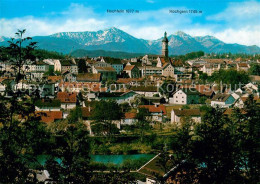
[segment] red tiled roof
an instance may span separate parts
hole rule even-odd
[[[176,67],[180,67],[183,66],[183,63],[179,60],[176,61],[176,60],[172,62],[172,65]]]
[[[95,66],[95,69],[99,71],[108,71],[115,72],[115,69],[112,67],[101,67]]]
[[[248,67],[248,64],[246,63],[238,63],[238,66],[241,67]]]
[[[79,81],[90,81],[99,82],[100,80],[101,75],[100,73],[96,74],[88,73],[84,73],[86,74],[78,74],[76,80]]]
[[[128,112],[126,113],[125,114],[125,119],[135,119],[136,117],[136,113]]]
[[[192,86],[187,86],[188,88],[192,88],[191,87],[196,89],[200,94],[207,96],[211,96],[214,91],[210,86],[206,85],[190,85]]]
[[[62,80],[62,76],[48,76],[48,80],[54,82],[61,80]]]
[[[118,78],[117,83],[122,83],[127,84],[133,81],[136,82],[144,80],[141,78]]]
[[[76,103],[77,99],[77,94],[75,93],[59,92],[58,91],[57,98],[58,99],[62,102],[60,103]]]
[[[6,77],[1,77],[0,79],[0,83],[4,81],[4,80],[9,78]]]
[[[148,109],[150,113],[154,113],[163,112],[163,115],[166,115],[166,109],[164,105],[157,105],[159,106],[155,105],[141,105],[138,107],[143,108],[147,108]]]
[[[171,63],[164,63],[162,67],[164,70],[165,68],[166,67]]]
[[[136,65],[126,65],[124,69],[124,71],[128,70],[132,70],[135,66]]]
[[[163,64],[171,62],[171,58],[167,57],[160,57],[161,63]]]
[[[166,63],[165,62],[165,61],[164,57],[161,57],[160,59],[162,64]]]
[[[239,62],[243,60],[241,57],[239,59],[238,57],[235,61]]]
[[[40,116],[41,117],[41,121],[46,123],[50,123],[55,121],[56,120],[61,119],[63,118],[62,113],[62,111],[37,111],[35,112],[36,116]]]

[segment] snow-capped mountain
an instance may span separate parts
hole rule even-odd
[[[74,50],[80,49],[93,50],[118,51],[136,53],[146,53],[161,54],[161,44],[163,37],[156,40],[150,40],[138,39],[123,31],[114,27],[108,29],[96,31],[76,32],[62,32],[47,36],[39,36],[33,37],[33,41],[38,42],[38,48],[54,51],[65,53],[69,53]],[[212,36],[199,36],[193,37],[181,31],[176,32],[168,36],[169,44],[169,54],[172,55],[185,54],[189,52],[197,51],[201,50],[208,53],[213,52],[249,53],[248,54],[260,53],[260,48],[256,46],[247,46],[236,44],[227,44],[223,42]],[[6,37],[0,37],[0,45],[6,45]]]
[[[60,38],[70,39],[79,43],[83,45],[89,46],[90,45],[100,45],[115,42],[115,43],[124,42],[127,40],[135,40],[136,38],[120,30],[113,27],[113,28],[108,29],[104,30],[100,30],[96,32],[87,32],[89,31],[83,32],[67,32],[57,33],[49,36],[53,37]]]

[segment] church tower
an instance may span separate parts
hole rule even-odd
[[[164,36],[164,37],[162,41],[162,54],[164,57],[168,57],[168,41],[167,34],[165,31]]]

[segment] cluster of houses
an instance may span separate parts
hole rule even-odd
[[[42,122],[49,123],[66,119],[72,109],[76,107],[80,107],[82,114],[82,118],[86,123],[92,135],[91,126],[91,118],[92,110],[91,102],[103,100],[113,100],[120,104],[127,103],[131,107],[129,111],[125,112],[123,117],[119,120],[114,121],[120,130],[125,125],[134,125],[137,121],[138,108],[144,108],[148,110],[149,114],[149,119],[151,122],[170,123],[177,125],[187,118],[189,118],[197,123],[201,122],[202,113],[200,107],[206,104],[213,107],[217,107],[225,109],[224,114],[229,115],[235,107],[243,109],[246,101],[249,97],[249,95],[253,95],[255,101],[259,102],[260,80],[260,76],[251,76],[251,82],[243,85],[234,90],[227,86],[220,86],[214,83],[210,84],[198,84],[198,76],[203,73],[210,76],[215,72],[221,69],[234,69],[247,72],[253,62],[258,63],[258,61],[247,61],[224,59],[209,59],[206,57],[190,60],[185,63],[173,59],[168,56],[168,41],[166,33],[162,42],[162,55],[146,55],[142,57],[129,59],[121,59],[106,57],[82,58],[50,59],[38,60],[34,62],[26,60],[21,70],[25,77],[17,85],[15,82],[15,76],[17,72],[14,64],[8,61],[0,61],[0,95],[8,97],[10,90],[25,90],[29,95],[37,90],[39,93],[39,98],[35,103],[35,114],[39,117]],[[149,168],[153,163],[153,161],[138,170],[142,173],[150,174]],[[168,86],[162,90],[162,86],[167,81],[169,85],[175,85],[168,88]],[[175,89],[169,95],[165,95],[169,89]],[[162,176],[167,176],[167,173],[161,172]],[[139,101],[143,103],[136,103]]]
[[[153,122],[164,122],[179,123],[184,117],[188,116],[197,122],[201,122],[201,114],[199,107],[205,103],[213,107],[228,108],[238,107],[242,109],[249,94],[253,94],[255,100],[259,100],[259,88],[260,76],[252,76],[252,81],[248,84],[242,86],[234,91],[227,87],[222,89],[216,84],[207,84],[202,85],[197,82],[197,76],[204,72],[210,76],[213,72],[223,69],[233,68],[239,70],[247,71],[250,67],[250,63],[255,61],[247,61],[224,59],[214,59],[200,58],[183,63],[168,56],[168,41],[166,33],[163,40],[162,55],[146,55],[142,57],[129,59],[121,59],[106,57],[54,59],[46,59],[34,62],[26,61],[23,66],[22,71],[25,77],[16,85],[14,79],[15,73],[13,64],[7,61],[0,61],[0,94],[4,96],[8,96],[8,89],[20,90],[25,89],[30,93],[37,89],[41,95],[36,104],[36,114],[41,117],[42,121],[48,123],[64,119],[68,116],[70,110],[79,105],[82,109],[83,119],[90,122],[91,109],[87,102],[103,100],[114,100],[119,104],[127,103],[133,108],[130,112],[125,112],[125,116],[117,123],[119,128],[125,124],[130,125],[136,123],[136,110],[140,107],[148,109]],[[165,81],[169,81],[176,86],[175,90],[168,96],[161,92],[160,88]],[[141,99],[144,105],[137,106],[133,105],[138,98]]]

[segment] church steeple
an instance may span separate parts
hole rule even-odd
[[[167,34],[165,31],[164,36],[164,37],[162,41],[162,54],[164,57],[168,57],[168,41]]]

